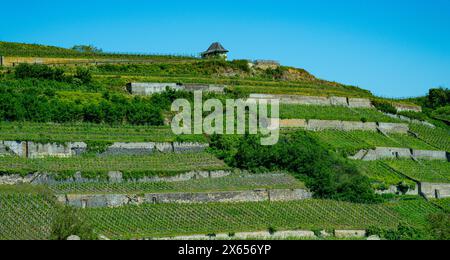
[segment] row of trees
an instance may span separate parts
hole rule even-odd
[[[74,122],[86,122],[97,123],[120,124],[125,123],[137,125],[163,125],[162,107],[154,104],[151,99],[135,97],[130,99],[124,96],[117,94],[110,96],[106,94],[91,100],[86,100],[82,101],[76,98],[76,93],[72,96],[66,96],[62,97],[51,91],[43,91],[33,89],[29,89],[19,92],[8,90],[0,90],[0,120],[9,121],[55,122],[59,123]]]

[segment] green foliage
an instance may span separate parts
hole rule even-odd
[[[429,119],[427,115],[421,112],[406,111],[405,111],[398,112],[398,115],[401,115],[409,118],[414,119],[421,121],[427,121]]]
[[[103,53],[102,49],[96,47],[92,45],[76,45],[70,49],[83,53]]]
[[[422,160],[417,162],[412,160],[394,160],[390,161],[386,161],[386,164],[398,171],[409,177],[413,179],[421,182],[442,183],[450,183],[450,165],[447,161],[433,160],[435,161],[426,160]]]
[[[279,142],[273,146],[261,146],[257,137],[253,136],[235,137],[233,139],[240,138],[233,141],[226,137],[212,137],[211,146],[214,152],[232,166],[253,171],[268,171],[285,170],[290,172],[305,182],[307,187],[311,189],[316,197],[321,198],[330,198],[340,200],[363,203],[379,202],[379,199],[372,190],[370,182],[368,178],[359,174],[357,170],[343,160],[336,158],[309,136],[302,132],[298,132],[290,136],[282,136]]]
[[[338,106],[323,106],[301,105],[294,105],[282,104],[280,107],[280,115],[281,119],[307,119],[332,120],[376,122],[400,122],[400,120],[394,119],[385,115],[381,113],[375,109],[355,108],[342,107]]]
[[[64,71],[60,68],[53,68],[45,65],[35,64],[27,64],[23,63],[18,65],[15,69],[15,77],[18,79],[25,79],[29,78],[40,79],[53,80],[62,82],[68,80],[64,75]]]
[[[24,175],[37,172],[47,172],[56,173],[62,178],[71,178],[76,172],[80,172],[87,177],[98,177],[103,180],[107,173],[111,171],[120,171],[124,173],[125,177],[131,179],[149,176],[171,176],[191,171],[205,171],[224,170],[229,169],[224,163],[208,153],[196,153],[174,154],[159,154],[136,156],[104,156],[100,157],[90,156],[82,156],[66,158],[45,158],[29,160],[27,158],[13,157],[0,157],[0,173],[11,173]]]
[[[397,114],[397,110],[390,102],[378,100],[372,100],[372,104],[380,111],[387,113],[393,114]]]
[[[220,178],[206,178],[193,180],[174,182],[128,182],[118,183],[102,182],[80,183],[70,183],[51,185],[49,187],[52,191],[58,194],[102,194],[106,193],[125,194],[157,193],[180,192],[196,192],[227,191],[251,190],[260,189],[293,189],[304,188],[304,184],[300,182],[292,176],[285,174],[232,174],[232,175]]]
[[[59,207],[53,222],[51,230],[50,240],[66,240],[69,236],[74,235],[78,236],[83,240],[96,240],[96,236],[94,232],[92,227],[87,223],[83,215],[76,209],[68,207]]]
[[[410,124],[410,128],[413,132],[418,134],[420,139],[424,141],[432,146],[445,151],[450,151],[450,131],[447,129],[438,127],[434,128],[431,128],[423,125],[417,124]]]
[[[82,122],[116,124],[121,124],[125,122],[136,125],[163,125],[162,108],[152,102],[152,98],[146,98],[136,97],[131,99],[120,94],[113,94],[106,96],[101,96],[96,93],[60,92],[56,94],[52,91],[36,89],[27,89],[15,91],[10,89],[0,89],[0,119],[6,121],[56,122],[58,123],[77,122]]]
[[[433,89],[430,89],[429,93],[427,97],[427,101],[426,103],[427,107],[434,109],[446,106],[450,104],[450,89],[444,88],[437,88]]]
[[[88,68],[81,67],[77,67],[76,74],[75,72],[74,78],[79,80],[84,84],[88,84],[92,82],[92,74],[90,69]]]
[[[358,204],[328,200],[304,200],[303,201],[275,202],[210,203],[196,204],[149,204],[138,206],[129,206],[117,208],[91,208],[84,211],[88,218],[97,230],[108,237],[121,239],[155,237],[167,237],[181,235],[230,233],[266,230],[270,227],[276,230],[305,230],[364,229],[374,225],[388,229],[397,227],[402,220],[389,206],[381,204]]]
[[[429,238],[423,230],[417,228],[404,223],[400,223],[396,229],[384,229],[379,227],[373,226],[375,227],[370,227],[367,231],[368,236],[376,235],[383,239],[390,240],[423,240]]]
[[[434,238],[440,240],[450,240],[450,214],[448,211],[447,213],[443,213],[431,214],[428,216],[429,226],[430,231]]]

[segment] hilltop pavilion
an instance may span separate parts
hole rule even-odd
[[[214,42],[208,49],[208,50],[202,53],[201,54],[202,58],[221,58],[225,59],[227,58],[227,54],[229,51],[224,48],[219,42]]]

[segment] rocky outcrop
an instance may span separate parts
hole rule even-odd
[[[262,190],[233,191],[219,192],[178,193],[155,193],[126,195],[122,194],[105,194],[83,195],[57,195],[58,201],[74,207],[87,208],[110,207],[119,207],[127,205],[139,205],[149,203],[158,204],[163,203],[211,203],[248,202],[277,201],[287,201],[302,200],[312,198],[312,195],[309,191],[301,189],[269,190]]]

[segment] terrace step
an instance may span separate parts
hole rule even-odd
[[[368,151],[364,149],[359,151],[356,155],[348,157],[349,159],[369,161],[381,160],[386,159],[412,159],[416,160],[420,159],[429,160],[444,160],[450,162],[448,154],[446,151],[417,150],[406,148],[397,148],[381,147],[377,147],[377,148],[369,150]]]
[[[256,190],[232,191],[200,192],[158,193],[136,194],[105,194],[81,195],[77,194],[57,195],[57,200],[61,203],[75,207],[86,208],[119,207],[129,205],[154,204],[162,204],[175,203],[182,204],[205,203],[219,203],[242,202],[286,201],[297,201],[312,198],[312,193],[305,189],[254,189]]]
[[[32,158],[55,157],[68,157],[80,155],[89,151],[88,143],[80,142],[56,143],[39,143],[28,141],[0,141],[0,156],[10,155],[13,154],[21,157]],[[97,153],[102,156],[117,155],[146,155],[159,152],[162,153],[168,153],[203,152],[209,145],[205,143],[189,142],[135,142],[133,143],[117,142],[106,147],[105,151]]]

